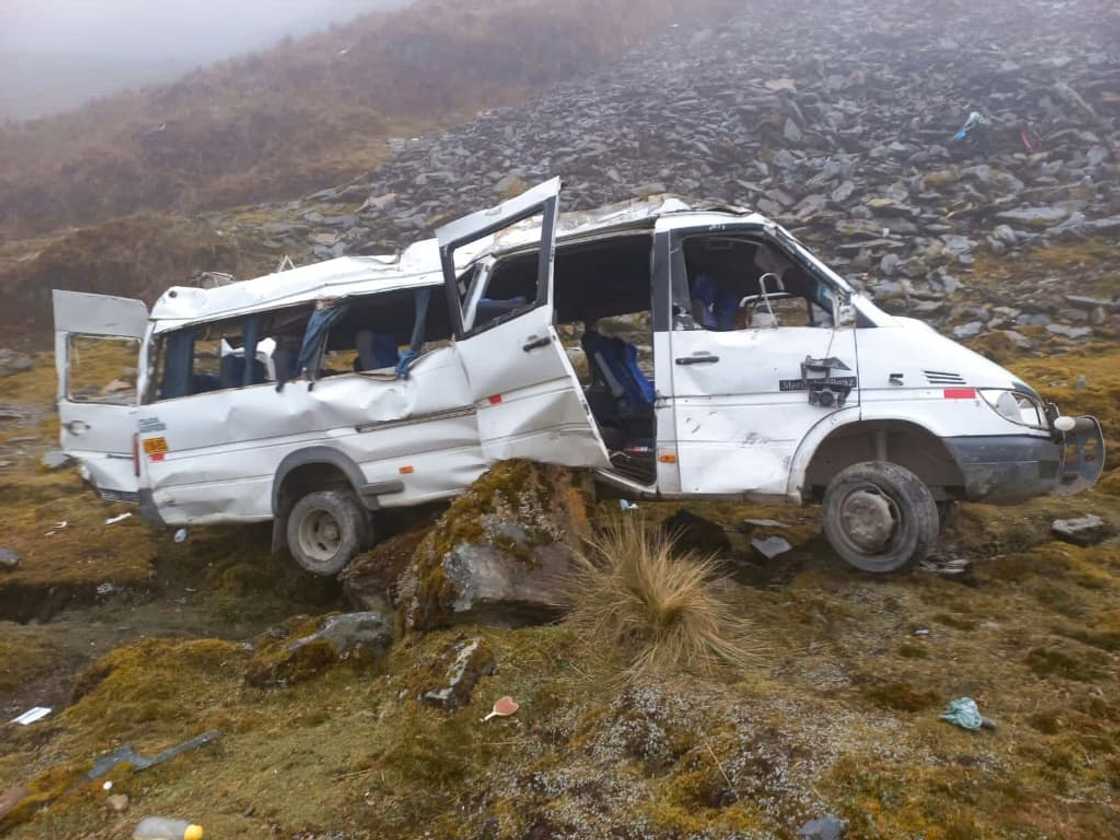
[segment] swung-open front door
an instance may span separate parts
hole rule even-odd
[[[464,366],[476,407],[483,454],[490,460],[522,458],[571,466],[608,467],[609,459],[574,370],[554,327],[553,271],[560,181],[556,178],[494,208],[481,211],[446,225],[437,232],[448,302],[455,327],[457,351]],[[476,266],[470,289],[462,289],[455,265],[455,251],[470,245],[477,255],[490,250],[486,246],[499,232],[539,216],[541,220],[539,244],[527,243],[518,253],[536,250],[535,271],[524,272],[522,259],[515,267],[499,258]]]

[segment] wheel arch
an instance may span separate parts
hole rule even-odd
[[[958,462],[940,436],[926,426],[909,418],[884,417],[871,419],[854,418],[846,422],[820,424],[811,431],[794,456],[787,495],[800,502],[818,500],[832,477],[852,464],[868,461],[885,461],[897,464],[911,471],[927,485],[937,500],[965,498],[965,478]]]
[[[362,505],[376,507],[376,498],[363,495],[366,483],[363,473],[356,463],[344,453],[331,447],[323,446],[313,446],[291,452],[280,462],[274,475],[271,498],[273,522],[272,551],[278,552],[287,547],[286,522],[288,514],[299,497],[314,490],[335,487],[344,487],[352,491]]]

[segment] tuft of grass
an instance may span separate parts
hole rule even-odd
[[[675,554],[673,539],[634,520],[615,521],[589,544],[591,550],[579,555],[569,578],[561,584],[570,610],[566,620],[594,656],[619,656],[624,660],[623,679],[634,679],[643,675],[691,671],[710,672],[722,665],[745,667],[755,662],[756,652],[748,643],[748,625],[721,592],[715,560],[689,553]]]

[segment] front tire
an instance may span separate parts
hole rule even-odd
[[[366,514],[351,492],[336,490],[326,490],[311,493],[300,499],[292,509],[287,521],[287,542],[293,558],[304,569],[316,575],[331,576],[338,574],[368,542],[368,523]]]
[[[884,573],[895,571],[924,559],[936,545],[939,532],[939,518],[936,503],[928,487],[913,473],[897,464],[875,461],[851,465],[833,477],[826,490],[824,500],[824,532],[831,546],[849,564],[865,572]]]

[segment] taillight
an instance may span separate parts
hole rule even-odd
[[[134,470],[134,476],[139,478],[141,472],[140,468],[139,445],[139,436],[137,432],[132,437],[132,455]]]

